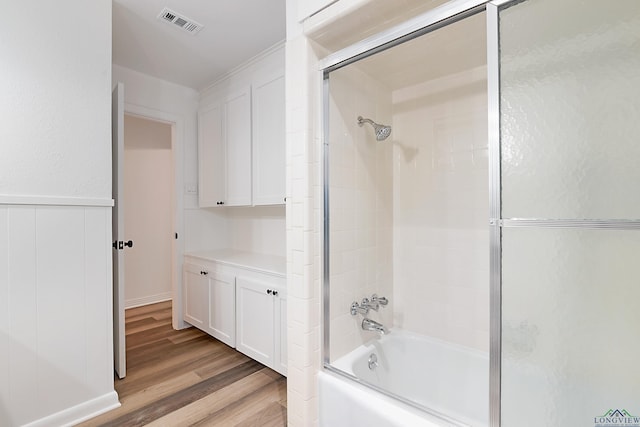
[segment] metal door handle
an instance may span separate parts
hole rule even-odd
[[[130,240],[126,242],[122,241],[114,241],[112,245],[113,248],[119,250],[123,250],[125,246],[126,247],[132,248],[133,246],[133,242],[134,241]]]

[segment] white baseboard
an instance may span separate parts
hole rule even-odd
[[[93,399],[30,423],[23,427],[38,427],[61,426],[72,426],[84,421],[121,406],[116,392],[112,391],[102,396]]]
[[[172,299],[172,292],[166,292],[164,293],[158,294],[145,297],[131,299],[129,300],[125,300],[125,309],[131,308],[162,302],[167,301]]]

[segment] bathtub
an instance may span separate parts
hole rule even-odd
[[[489,386],[489,358],[487,353],[401,330],[394,329],[392,333],[372,340],[337,360],[320,374],[320,424],[327,427],[340,425],[423,426],[463,425],[483,427],[488,426]],[[402,397],[408,401],[428,409],[430,414],[364,386],[360,382],[369,384],[376,388]],[[369,367],[369,360],[373,353],[377,359],[377,366]],[[343,377],[341,372],[357,378],[361,381],[352,381]]]

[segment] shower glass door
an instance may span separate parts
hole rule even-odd
[[[501,202],[501,346],[500,414],[502,426],[640,426],[640,129],[640,0],[530,0],[503,4],[496,10],[499,35],[500,190]]]

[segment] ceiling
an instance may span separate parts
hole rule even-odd
[[[113,0],[113,63],[162,79],[199,90],[207,86],[232,69],[269,47],[285,39],[285,0]],[[165,7],[203,25],[203,29],[195,35],[186,32],[175,25],[156,18]]]
[[[394,90],[441,78],[479,67],[486,66],[487,61],[486,34],[486,14],[482,12],[451,24],[369,57],[356,63],[360,69],[384,84],[390,89]]]

